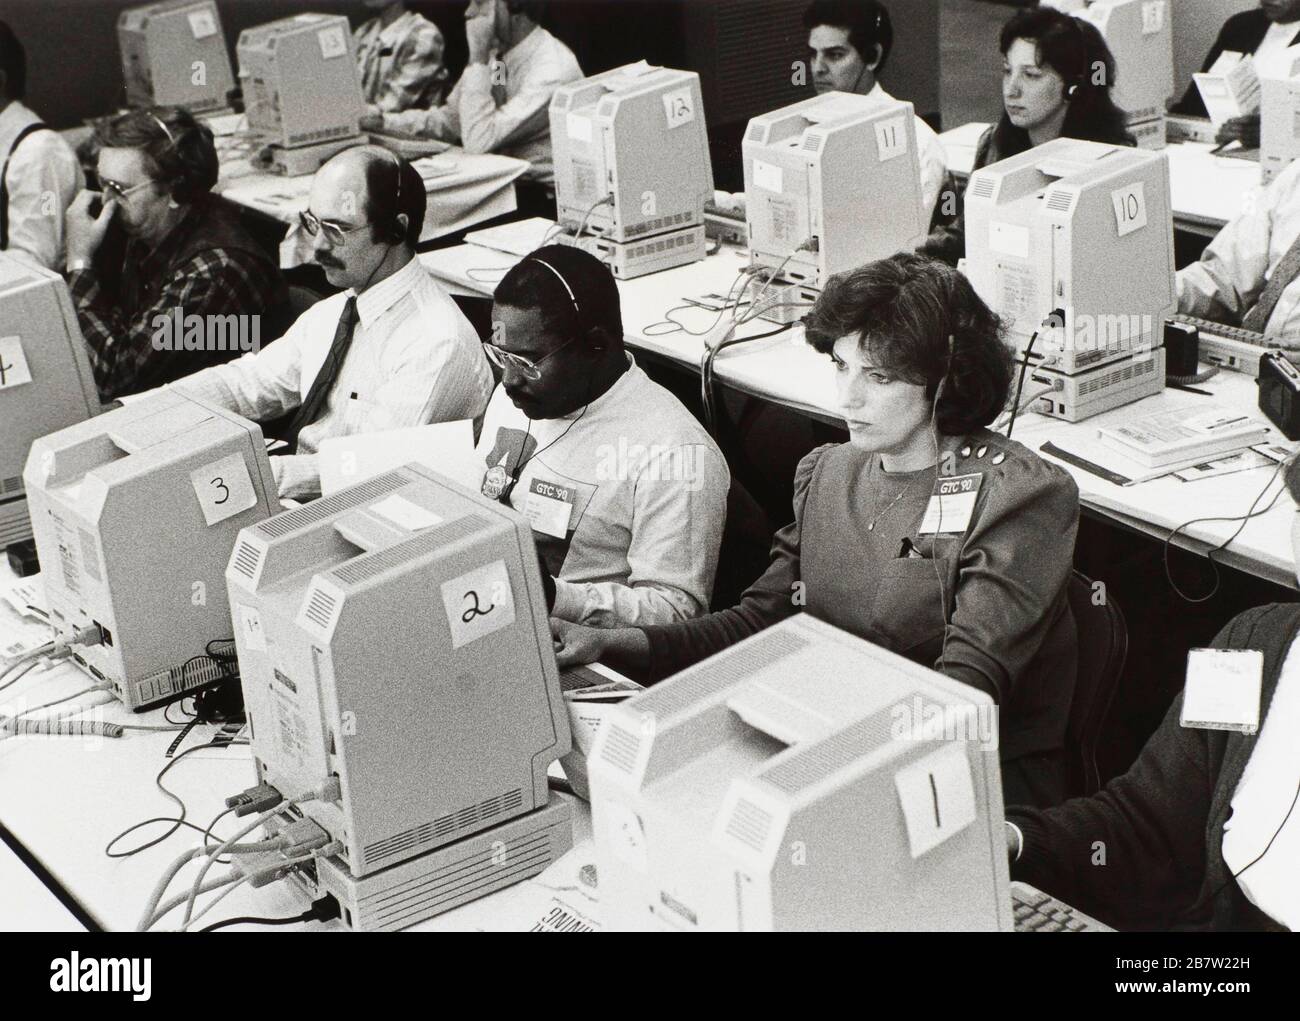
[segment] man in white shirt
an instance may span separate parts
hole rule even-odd
[[[482,493],[508,503],[531,521],[554,617],[598,627],[666,623],[698,616],[708,610],[726,512],[730,473],[716,443],[673,395],[649,379],[625,350],[618,290],[610,270],[585,251],[553,244],[536,250],[509,271],[495,292],[492,342],[484,347],[503,375],[489,405],[476,452],[483,462]]]
[[[548,109],[555,88],[584,77],[572,50],[537,23],[544,5],[538,0],[472,0],[466,12],[466,33],[469,51],[468,65],[443,105],[431,109],[384,113],[371,106],[362,122],[363,128],[428,137],[459,143],[470,153],[496,152],[529,161],[533,165],[527,177],[545,184],[554,183]]]
[[[1267,187],[1257,188],[1245,197],[1242,212],[1226,224],[1206,248],[1200,259],[1179,271],[1176,278],[1178,311],[1300,342],[1300,161],[1295,161]]]
[[[315,257],[332,285],[345,290],[317,303],[303,313],[284,336],[257,353],[194,374],[173,384],[248,418],[264,422],[295,412],[287,433],[288,453],[271,458],[281,496],[302,499],[319,495],[318,448],[326,438],[479,417],[492,390],[492,376],[477,335],[457,306],[413,256],[425,212],[426,194],[420,176],[405,160],[375,146],[360,146],[338,154],[318,171],[312,183],[308,210],[300,215],[303,228],[313,239]]]
[[[26,52],[6,22],[0,21],[0,249],[55,271],[62,271],[65,259],[65,213],[77,193],[85,187],[84,176],[76,156],[60,135],[42,123],[37,115],[23,104],[26,81]]]
[[[447,73],[443,60],[444,40],[437,26],[416,12],[409,10],[403,0],[363,0],[366,7],[379,13],[364,23],[353,33],[365,102],[381,111],[390,112],[426,107],[440,102]]]
[[[880,106],[896,101],[879,83],[877,76],[888,58],[893,42],[893,28],[887,8],[877,0],[815,0],[804,12],[803,23],[808,32],[809,59],[813,88],[818,95],[832,91],[851,93],[867,97]],[[923,119],[914,117],[921,176],[922,201],[927,221],[933,216],[947,171],[945,153],[936,133]],[[740,211],[744,209],[744,195],[715,192],[714,199],[718,205]]]

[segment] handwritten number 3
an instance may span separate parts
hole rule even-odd
[[[478,592],[472,590],[464,594],[464,598],[472,601],[472,606],[468,607],[462,615],[462,622],[467,624],[473,621],[477,617],[487,615],[495,609],[495,603],[484,609],[480,608]]]
[[[229,489],[224,483],[223,478],[218,477],[211,480],[211,484],[223,491],[223,495],[221,499],[215,501],[215,505],[221,505],[228,501],[229,495]]]

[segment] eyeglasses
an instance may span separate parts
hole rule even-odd
[[[134,193],[154,183],[154,180],[147,180],[133,186],[128,187],[113,180],[101,177],[100,181],[103,191],[116,201],[121,202]]]
[[[536,361],[507,351],[491,343],[484,343],[483,347],[490,362],[500,370],[512,369],[528,381],[534,381],[541,377],[541,363],[573,343],[577,338],[573,338]]]
[[[336,222],[321,219],[309,210],[298,213],[300,225],[309,236],[315,237],[319,233],[323,232],[326,239],[331,245],[341,245],[345,243],[347,235],[363,229],[370,224],[363,224],[350,228],[346,228]]]

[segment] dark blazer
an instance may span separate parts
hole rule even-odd
[[[1024,848],[1019,860],[1011,865],[1012,879],[1022,879],[1121,929],[1277,930],[1283,927],[1248,901],[1222,857],[1223,832],[1235,791],[1259,736],[1181,727],[1179,721],[1182,698],[1180,694],[1130,770],[1092,797],[1075,799],[1045,811],[1018,807],[1009,799],[1006,817],[1023,829]],[[1214,638],[1213,647],[1224,649],[1257,649],[1265,654],[1260,708],[1270,706],[1286,656],[1300,627],[1300,604],[1276,604],[1240,613]],[[1106,846],[1107,867],[1097,867],[1093,860],[1099,840]]]
[[[1201,68],[1202,72],[1207,71],[1224,51],[1253,53],[1264,39],[1270,23],[1262,9],[1256,8],[1232,16],[1224,23]],[[1193,80],[1180,101],[1171,107],[1171,112],[1192,116],[1206,117],[1208,114]],[[1289,45],[1294,45],[1300,41],[1300,25],[1296,25],[1296,34]]]

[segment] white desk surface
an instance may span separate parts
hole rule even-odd
[[[185,828],[155,847],[127,859],[109,859],[102,851],[110,839],[131,824],[155,816],[173,816],[177,808],[156,789],[154,777],[167,761],[163,754],[176,734],[129,731],[123,738],[21,737],[0,740],[0,823],[43,865],[101,927],[115,931],[132,931],[160,874],[178,854],[200,843],[200,834]],[[557,892],[580,886],[576,873],[591,860],[590,815],[587,803],[568,798],[573,807],[575,848],[546,873],[420,924],[414,930],[528,929],[545,914]],[[241,746],[190,754],[165,776],[163,783],[186,802],[189,821],[205,827],[224,807],[224,799],[256,782],[249,749]],[[10,851],[9,860],[0,855],[0,929],[38,929],[58,922],[58,912],[77,922]],[[242,885],[202,919],[203,924],[234,916],[276,917],[300,914],[311,904],[308,896],[284,880],[256,890]],[[47,671],[34,670],[0,695],[0,712],[12,712],[76,692],[94,682],[65,660]],[[101,692],[75,699],[64,707],[93,707],[75,715],[121,723],[165,725],[162,710],[135,715]],[[171,885],[168,896],[187,891],[198,866],[189,864]],[[128,848],[160,834],[168,823],[129,834],[121,846]],[[0,604],[0,636],[14,627],[15,613],[8,605]],[[225,817],[216,828],[217,835],[228,836],[247,821]],[[11,912],[8,877],[13,871],[22,893]],[[154,929],[177,928],[181,914],[175,911]],[[346,931],[338,921],[296,928]],[[0,585],[14,578],[6,562],[0,566]],[[208,877],[222,876],[229,866],[214,866]],[[198,740],[193,732],[181,750]],[[216,895],[201,895],[200,906]],[[211,736],[213,727],[195,728]]]
[[[85,928],[18,857],[4,841],[0,839],[0,932],[43,932],[73,933],[86,932]]]
[[[1169,158],[1172,206],[1175,225],[1179,228],[1211,236],[1240,211],[1247,195],[1259,185],[1260,168],[1258,162],[1210,155],[1213,145],[1195,142],[1170,143],[1164,150]],[[943,133],[939,136],[945,150],[949,169],[960,176],[969,175],[973,166],[976,144],[987,124],[971,123]]]
[[[1122,488],[1071,465],[1063,464],[1078,482],[1083,507],[1162,540],[1170,530],[1198,514],[1244,514],[1264,482],[1269,468],[1188,483],[1168,478]],[[834,383],[829,360],[807,346],[798,327],[777,336],[721,351],[715,363],[715,378],[745,392],[836,423]],[[634,349],[651,351],[697,369],[704,341],[680,332],[656,338],[645,331],[684,296],[725,291],[744,260],[742,250],[725,247],[703,262],[619,283],[626,339]],[[1240,535],[1216,560],[1287,587],[1297,588],[1289,529],[1293,512],[1290,497],[1282,496],[1271,512],[1248,522]],[[1208,397],[1168,389],[1161,394],[1074,425],[1028,412],[1017,421],[1015,438],[1036,450],[1047,440],[1064,444],[1072,436],[1088,434],[1100,424],[1210,401]],[[421,261],[453,290],[486,296],[516,258],[469,244],[420,255]],[[1269,424],[1258,408],[1256,383],[1245,375],[1226,371],[1197,387]],[[1173,544],[1202,553],[1226,539],[1238,527],[1236,522],[1208,522],[1179,533]],[[716,314],[692,308],[674,315],[694,330],[705,330]],[[765,320],[745,325],[741,335],[773,328]],[[1280,484],[1278,480],[1265,498],[1265,504]],[[1284,440],[1274,429],[1273,440]]]

